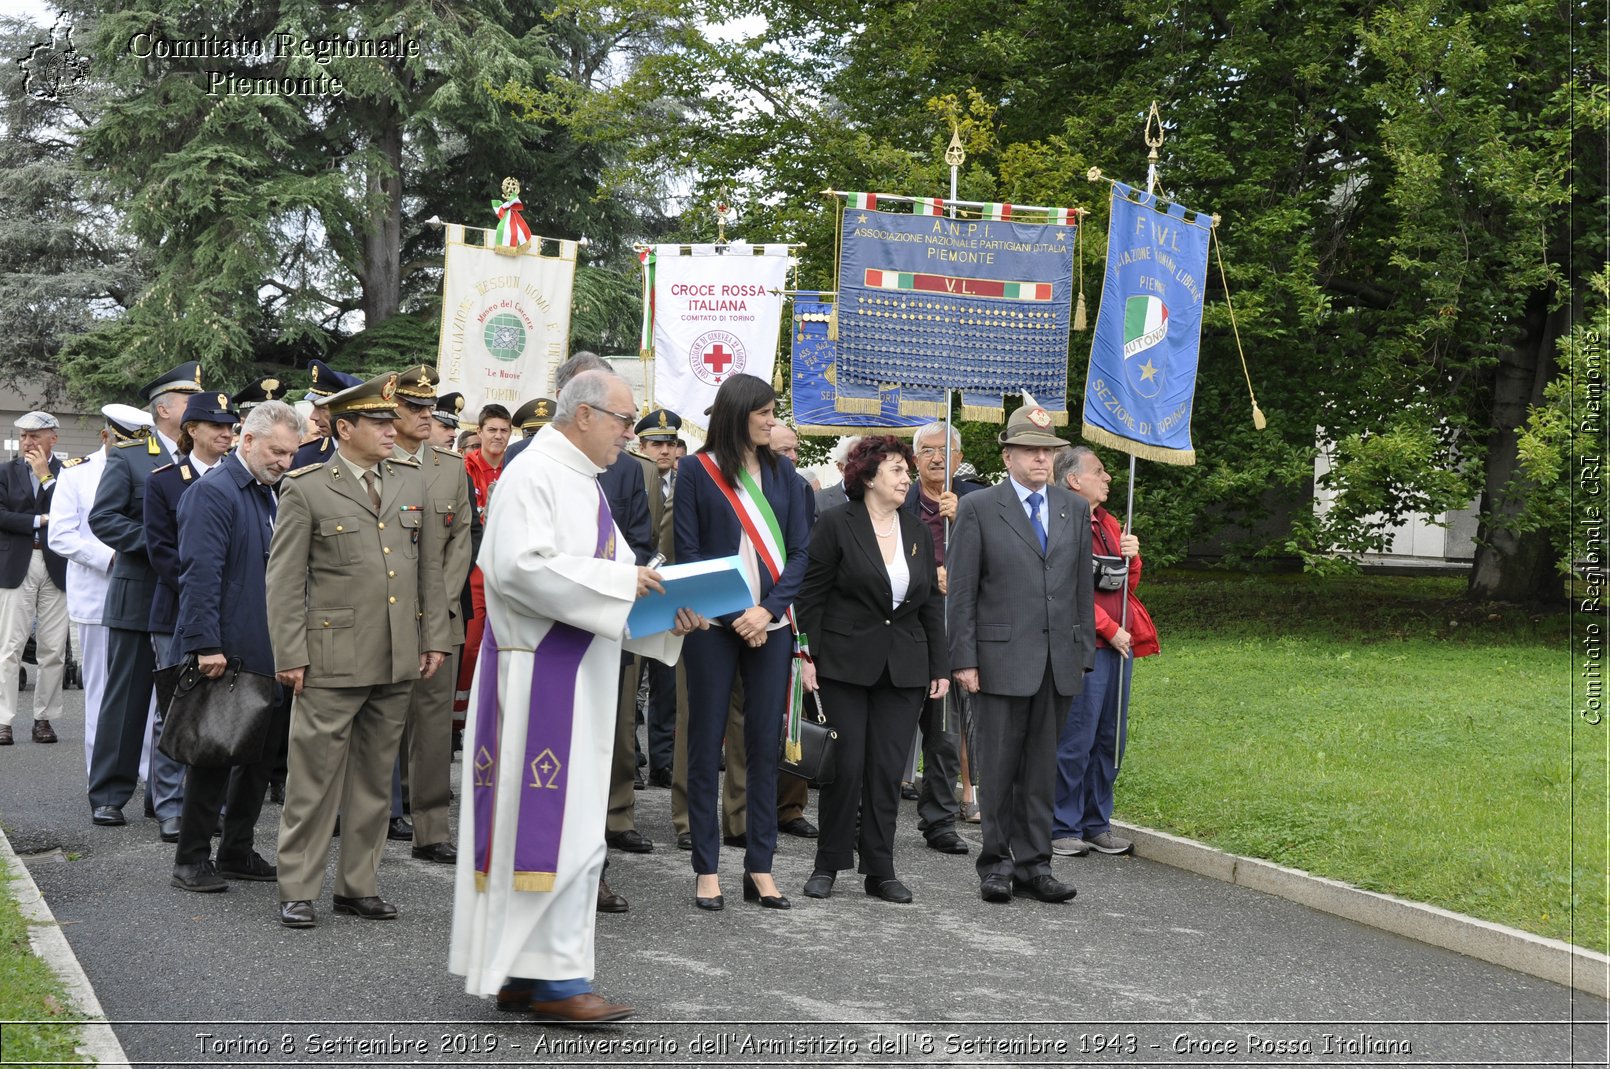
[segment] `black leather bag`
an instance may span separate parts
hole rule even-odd
[[[802,778],[819,787],[830,785],[836,777],[835,747],[838,736],[828,723],[822,708],[819,691],[811,693],[815,703],[816,716],[814,720],[807,715],[801,716],[801,758],[792,763],[786,757],[787,743],[786,730],[780,747],[779,771]]]
[[[1092,554],[1092,563],[1094,584],[1096,589],[1109,592],[1123,589],[1127,580],[1129,569],[1129,562],[1125,557],[1097,554]]]
[[[183,764],[199,767],[224,767],[254,764],[262,760],[275,708],[274,678],[243,670],[240,657],[231,659],[219,679],[209,679],[200,672],[194,655],[181,664],[157,671],[155,678],[159,707],[165,710],[159,748],[162,753]]]

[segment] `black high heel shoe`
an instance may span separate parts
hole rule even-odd
[[[786,910],[791,909],[791,903],[787,897],[782,895],[762,895],[759,890],[751,875],[746,871],[743,875],[743,896],[745,901],[758,901],[762,907],[771,909]]]
[[[697,895],[697,880],[696,878],[696,888],[694,900],[694,904],[698,909],[706,911],[720,911],[724,909],[724,897],[720,893],[709,897]]]

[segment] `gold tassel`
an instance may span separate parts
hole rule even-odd
[[[1076,231],[1076,257],[1079,273],[1079,288],[1072,329],[1076,332],[1082,332],[1086,330],[1087,322],[1084,289],[1082,248],[1083,240],[1083,213],[1081,210]]]
[[[1263,431],[1267,426],[1267,420],[1254,398],[1252,402],[1253,421],[1256,430]]]
[[[780,361],[775,365],[773,387],[775,392],[780,396],[784,391],[784,381]]]
[[[839,336],[838,317],[838,306],[836,300],[827,319],[827,340],[837,342]]]
[[[802,760],[803,754],[802,745],[799,741],[791,740],[787,742],[785,749],[785,761],[792,763],[797,763]]]
[[[1084,332],[1087,327],[1087,318],[1085,297],[1082,288],[1077,297],[1072,328],[1075,332]]]
[[[1191,466],[1195,464],[1195,449],[1177,450],[1169,449],[1135,441],[1112,433],[1103,428],[1084,422],[1081,429],[1081,435],[1086,441],[1130,454],[1141,459],[1181,466]]]
[[[1047,411],[1050,417],[1054,426],[1062,427],[1069,425],[1070,419],[1069,413],[1066,409],[1055,411]]]
[[[848,414],[871,415],[877,416],[882,412],[883,404],[881,396],[875,397],[859,397],[836,394],[834,401],[835,411]]]
[[[549,872],[514,872],[513,877],[513,889],[517,891],[538,892],[548,892],[554,890],[557,874]]]
[[[961,409],[961,419],[968,421],[1002,423],[1005,419],[1003,406],[971,405],[964,403]]]
[[[924,417],[937,420],[942,420],[946,413],[946,406],[944,402],[932,401],[907,400],[903,396],[897,405],[900,416],[915,417]]]

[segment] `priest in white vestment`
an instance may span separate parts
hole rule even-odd
[[[616,527],[596,478],[631,439],[635,403],[628,383],[610,372],[578,374],[563,390],[553,422],[536,436],[525,460],[505,471],[488,514],[478,562],[485,577],[487,627],[469,701],[463,749],[465,774],[449,967],[475,996],[497,995],[499,1009],[530,1011],[537,1019],[579,1023],[619,1020],[633,1012],[592,992],[597,888],[606,858],[605,829],[622,647],[673,664],[681,652],[681,634],[709,623],[683,609],[673,630],[630,640],[625,636],[627,617],[637,598],[659,588],[656,572],[635,565],[632,550]]]

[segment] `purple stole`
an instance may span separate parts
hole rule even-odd
[[[513,890],[548,892],[554,888],[565,813],[576,688],[580,667],[594,634],[556,621],[534,650],[524,763],[514,771],[521,779],[515,837]],[[501,751],[498,670],[499,647],[487,620],[477,670],[481,686],[475,712],[474,785],[472,795],[475,844],[475,889],[484,892],[490,870],[498,776],[502,774],[496,757]],[[602,488],[598,488],[598,534],[594,557],[613,560],[616,548],[614,523]]]

